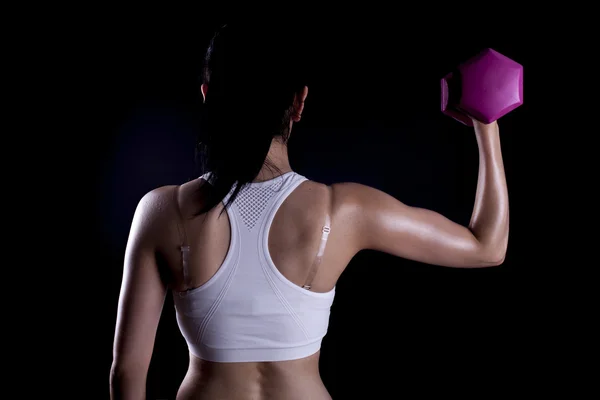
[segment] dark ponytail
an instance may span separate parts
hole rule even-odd
[[[303,48],[297,29],[290,25],[253,25],[244,23],[227,25],[217,32],[211,41],[206,54],[203,72],[203,79],[208,88],[202,109],[198,148],[202,171],[211,172],[210,185],[207,186],[202,207],[196,215],[210,211],[235,187],[226,205],[230,205],[244,186],[255,179],[264,165],[275,171],[282,173],[266,158],[274,137],[286,145],[289,138],[289,127],[294,96],[307,84]]]

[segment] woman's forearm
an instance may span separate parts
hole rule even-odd
[[[482,246],[494,261],[502,262],[506,253],[509,228],[509,207],[508,194],[500,143],[498,123],[494,122],[487,125],[474,121],[475,132],[479,148],[479,171],[475,203],[469,227]]]

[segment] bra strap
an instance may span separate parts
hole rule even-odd
[[[311,269],[306,281],[306,282],[302,287],[307,290],[310,290],[312,286],[312,283],[318,271],[318,267],[320,266],[328,238],[329,234],[331,230],[330,225],[331,224],[329,215],[327,213],[326,218],[326,223],[322,230],[322,235],[320,244],[316,259],[311,267]]]
[[[188,286],[189,280],[189,257],[190,247],[188,243],[184,220],[179,205],[179,200],[178,196],[179,190],[179,184],[174,189],[173,194],[175,207],[177,211],[177,227],[180,240],[182,244],[179,246],[181,254],[181,260],[183,272],[183,277],[184,285]]]

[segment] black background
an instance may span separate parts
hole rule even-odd
[[[322,345],[321,376],[334,399],[397,397],[415,392],[420,398],[432,393],[483,398],[500,393],[510,393],[531,380],[530,369],[534,359],[539,363],[540,351],[532,326],[541,313],[535,300],[521,290],[527,276],[536,266],[531,242],[532,226],[524,187],[529,183],[519,139],[532,120],[529,116],[530,71],[535,68],[535,46],[516,29],[492,29],[498,21],[479,22],[466,15],[443,23],[406,15],[399,19],[345,22],[342,18],[316,22],[307,20],[305,33],[314,43],[314,63],[317,67],[311,83],[302,122],[295,126],[289,145],[291,168],[310,179],[325,183],[352,181],[376,187],[411,205],[432,209],[459,223],[468,225],[474,201],[478,163],[477,145],[472,129],[440,113],[440,77],[487,46],[523,64],[525,71],[525,104],[500,120],[501,140],[510,198],[511,227],[507,258],[502,266],[488,269],[462,270],[426,265],[371,251],[363,251],[354,258],[339,281],[329,331]],[[94,365],[85,398],[107,398],[116,313],[127,237],[136,204],[146,192],[163,185],[182,183],[199,175],[194,165],[195,125],[199,102],[199,70],[205,49],[214,30],[227,20],[199,17],[176,21],[129,19],[98,26],[86,41],[86,59],[72,68],[80,70],[83,115],[80,131],[85,137],[85,150],[74,156],[92,168],[85,182],[86,207],[93,207],[93,223],[80,227],[87,245],[85,271],[80,272],[95,289],[90,305],[94,311]],[[173,399],[187,368],[187,350],[176,324],[172,300],[167,295],[148,378],[148,399]],[[248,92],[257,88],[248,82]]]

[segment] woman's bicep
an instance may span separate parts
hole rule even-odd
[[[357,238],[359,249],[372,249],[408,259],[430,264],[453,267],[481,267],[495,264],[488,256],[487,252],[469,229],[452,221],[438,213],[430,210],[408,206],[382,191],[363,185],[347,182],[343,190],[355,208],[357,231]]]
[[[131,368],[147,370],[152,354],[157,329],[167,290],[166,286],[160,276],[156,260],[154,241],[152,232],[156,223],[155,208],[156,193],[149,192],[140,202],[136,210],[129,237],[125,254],[123,277],[118,306],[117,320],[114,345],[114,368],[127,369]]]

